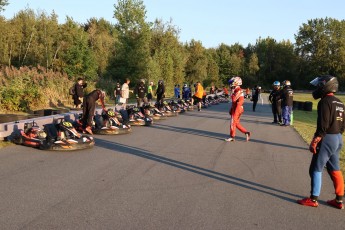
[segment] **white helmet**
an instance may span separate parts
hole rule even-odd
[[[228,82],[231,87],[235,86],[239,86],[242,85],[242,79],[240,77],[236,76],[237,77],[233,77],[228,81],[230,82]]]

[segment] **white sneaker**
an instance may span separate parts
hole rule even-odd
[[[231,137],[227,139],[225,139],[225,141],[230,142],[235,141],[233,137],[232,139]]]

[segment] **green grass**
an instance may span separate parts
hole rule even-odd
[[[314,100],[311,95],[312,94],[300,93],[295,93],[294,96],[294,100],[297,101],[309,101],[313,102],[313,110],[309,112],[308,111],[296,110],[293,111],[294,119],[293,125],[295,129],[308,144],[309,144],[313,137],[316,130],[317,114],[317,106],[318,100]],[[340,164],[342,172],[345,174],[345,148],[343,148],[340,155]],[[336,95],[341,101],[345,103],[345,95]],[[343,140],[345,144],[345,139],[343,135]]]

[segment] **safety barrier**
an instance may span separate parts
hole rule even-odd
[[[293,101],[293,108],[294,110],[298,109],[296,110],[312,111],[313,106],[313,102],[307,101],[304,102],[300,101]]]

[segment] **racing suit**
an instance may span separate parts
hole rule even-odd
[[[81,120],[83,124],[83,128],[87,127],[91,127],[92,125],[93,118],[95,113],[96,103],[97,100],[100,99],[101,105],[104,111],[105,109],[104,100],[101,96],[101,91],[99,90],[94,90],[86,96],[83,102],[83,115]]]
[[[248,133],[246,129],[240,124],[240,118],[242,114],[244,111],[243,107],[244,99],[244,95],[240,86],[236,86],[236,87],[233,91],[232,96],[231,94],[232,105],[230,110],[229,113],[231,117],[230,124],[230,137],[235,138],[236,128],[243,133]]]
[[[317,128],[312,142],[309,149],[314,153],[310,165],[309,172],[311,179],[311,199],[317,199],[321,192],[322,178],[322,172],[325,165],[333,183],[337,200],[342,200],[344,193],[344,181],[342,173],[340,170],[339,161],[339,154],[343,144],[342,138],[342,134],[344,131],[345,123],[344,104],[331,93],[324,97],[319,101],[317,110],[318,114],[317,123]]]
[[[279,89],[275,89],[270,93],[269,98],[269,100],[272,104],[272,111],[274,120],[273,123],[281,123],[282,121],[282,111],[281,104],[280,91]]]

